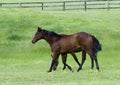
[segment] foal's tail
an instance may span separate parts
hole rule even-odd
[[[102,50],[101,44],[99,42],[96,38],[95,36],[91,35],[93,42],[93,52],[97,53],[97,52]]]

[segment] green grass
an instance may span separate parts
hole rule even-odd
[[[109,11],[103,10],[88,10],[87,12],[81,11],[68,11],[64,12],[60,11],[41,11],[38,9],[0,9],[0,64],[0,84],[3,85],[119,85],[120,81],[120,62],[119,64],[120,56],[119,58],[120,54],[119,52],[120,48],[120,40],[119,42],[120,34],[120,10],[112,10],[108,12]],[[74,71],[73,73],[71,72],[67,69],[63,72],[62,69],[63,65],[61,61],[61,56],[59,59],[60,63],[57,70],[53,72],[49,73],[46,72],[49,68],[51,61],[51,55],[52,53],[48,44],[43,40],[40,41],[34,45],[31,42],[33,36],[36,31],[38,26],[40,26],[44,28],[45,29],[54,31],[58,33],[71,34],[78,32],[83,31],[90,33],[94,35],[98,38],[102,45],[103,50],[102,51],[98,53],[98,60],[100,65],[101,71],[102,72],[97,72],[96,69],[92,70],[90,70],[90,64],[91,64],[89,56],[87,56],[87,59],[83,67],[83,71],[77,72],[76,73],[78,66],[76,63],[70,55],[68,55],[68,58],[67,63],[71,65]],[[81,62],[81,53],[76,54]]]

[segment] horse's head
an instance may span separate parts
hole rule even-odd
[[[42,29],[41,27],[38,27],[37,31],[34,36],[32,40],[32,43],[35,44],[38,40],[42,39],[43,36]]]

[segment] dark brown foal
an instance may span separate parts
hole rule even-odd
[[[53,67],[53,66],[58,59],[59,57],[59,55],[61,55],[66,58],[68,52],[69,53],[74,53],[82,51],[84,56],[85,55],[86,55],[86,52],[90,57],[92,62],[92,66],[91,68],[95,67],[94,66],[94,62],[95,60],[97,70],[99,70],[99,67],[97,57],[97,52],[101,50],[102,50],[101,46],[99,42],[94,36],[89,34],[85,32],[80,32],[75,34],[69,35],[65,35],[57,34],[57,33],[42,29],[43,28],[38,27],[38,29],[33,39],[32,38],[32,42],[33,44],[39,40],[42,39],[46,40],[46,42],[48,42],[50,46],[53,53],[53,56],[50,68],[49,68],[48,72],[51,72]],[[78,71],[81,70],[82,66],[81,64],[83,64],[85,60],[86,56],[84,58],[82,56],[82,60],[83,60],[78,69]],[[64,65],[68,66],[65,62],[66,60],[67,59],[63,59],[63,61]]]

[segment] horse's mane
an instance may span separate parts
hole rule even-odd
[[[46,35],[51,36],[55,36],[60,38],[61,37],[63,36],[52,31],[43,30],[43,33]]]

